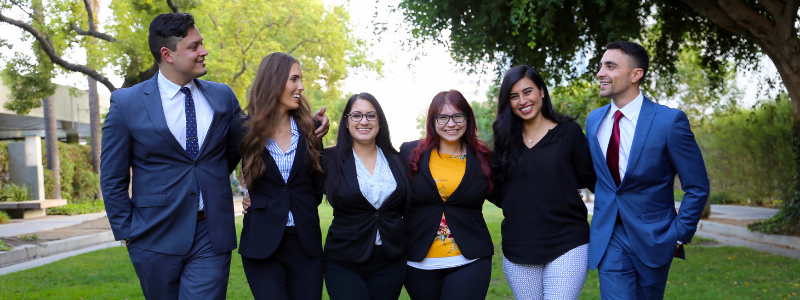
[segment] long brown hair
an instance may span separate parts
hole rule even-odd
[[[284,91],[292,65],[299,62],[293,57],[287,54],[279,52],[274,52],[264,58],[259,66],[252,86],[248,94],[248,100],[247,111],[251,118],[243,124],[249,130],[241,142],[241,149],[243,160],[243,183],[246,187],[260,178],[266,168],[262,155],[265,150],[265,143],[275,129],[279,126],[280,98]],[[306,98],[301,95],[298,109],[294,109],[289,112],[305,136],[307,153],[311,156],[314,170],[321,173],[320,157],[321,141],[314,133],[314,127],[308,102]],[[306,159],[303,157],[295,157],[295,159]]]

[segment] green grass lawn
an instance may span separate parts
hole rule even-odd
[[[800,291],[800,260],[777,256],[744,248],[732,247],[704,247],[688,245],[686,250],[688,261],[674,260],[666,292],[666,299],[795,299]],[[123,247],[114,247],[69,258],[43,266],[6,275],[0,277],[0,299],[142,299],[137,277]],[[500,223],[502,219],[502,211],[488,203],[483,209],[495,244],[496,253],[493,259],[492,280],[487,299],[514,299],[502,271],[502,260],[500,242]],[[234,250],[232,259],[231,274],[228,291],[228,299],[252,299],[241,264],[240,256]],[[599,299],[599,292],[597,271],[590,271],[581,299]],[[332,218],[331,207],[324,203],[320,208],[321,222],[324,236]],[[241,229],[241,217],[239,217],[237,230]],[[400,299],[408,299],[404,292]]]

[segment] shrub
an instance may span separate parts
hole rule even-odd
[[[673,192],[673,196],[675,201],[682,201],[683,198],[685,193],[683,190],[679,189],[674,189]]]
[[[62,198],[67,199],[69,203],[80,202],[86,199],[94,199],[99,191],[99,178],[93,170],[91,154],[91,147],[88,145],[83,145],[71,144],[59,142],[60,173]],[[43,144],[43,164],[47,169],[46,150]],[[52,199],[54,188],[54,181],[53,187],[49,189],[51,192],[48,198]],[[48,190],[47,181],[45,184],[46,194]],[[44,171],[46,176],[48,171]]]
[[[72,195],[73,199],[73,203],[80,203],[74,200],[78,199],[95,199],[97,194],[100,183],[99,175],[89,170],[84,169],[80,169],[76,171],[73,182],[73,191]]]
[[[756,108],[750,109],[733,108],[713,115],[707,124],[695,130],[697,141],[703,153],[711,185],[711,190],[717,192],[716,200],[728,203],[746,203],[749,198],[754,205],[773,204],[777,200],[786,198],[794,182],[795,168],[791,146],[792,139],[791,130],[794,115],[791,103],[783,93],[775,100],[762,101]]]
[[[92,199],[84,199],[80,200],[76,200],[77,203],[70,203],[64,206],[59,207],[47,208],[47,215],[72,215],[93,213],[100,212],[105,210],[104,204],[102,200]]]
[[[713,204],[739,204],[746,203],[746,200],[735,198],[731,193],[724,191],[719,192],[712,192],[710,195],[709,200]]]
[[[19,186],[13,183],[8,182],[0,190],[0,202],[14,202],[29,201],[29,191],[26,185]]]
[[[13,249],[13,248],[6,245],[4,241],[0,240],[0,251],[8,251]]]
[[[11,219],[10,217],[5,210],[0,210],[0,224],[6,224],[11,223]]]
[[[44,183],[45,195],[45,199],[55,199],[55,180],[52,171],[46,168],[44,170]]]

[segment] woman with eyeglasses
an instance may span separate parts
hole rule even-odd
[[[494,135],[494,152],[492,170],[497,188],[495,196],[501,199],[505,219],[502,223],[503,268],[510,287],[516,299],[578,299],[587,277],[589,230],[586,207],[576,190],[580,188],[594,189],[596,178],[589,150],[581,127],[570,118],[558,115],[554,109],[544,80],[531,66],[517,66],[507,72],[500,87],[497,116],[493,125]]]
[[[426,122],[426,137],[422,140],[404,143],[400,149],[406,169],[411,178],[409,182],[409,209],[404,219],[408,233],[409,245],[405,287],[412,300],[437,299],[485,299],[489,286],[491,274],[491,257],[494,252],[493,244],[482,213],[482,207],[492,188],[492,178],[489,167],[491,152],[485,144],[478,139],[474,113],[467,101],[458,91],[452,90],[438,93],[429,107]]]
[[[350,97],[343,111],[336,146],[323,150],[323,178],[325,194],[333,209],[334,218],[328,231],[324,252],[324,263],[325,285],[330,299],[362,300],[377,299],[398,299],[405,277],[407,240],[401,214],[406,206],[407,190],[407,181],[399,155],[392,145],[387,121],[384,112],[376,99],[368,93],[360,93]]]
[[[407,181],[400,156],[391,143],[388,123],[380,105],[371,94],[361,93],[350,97],[343,111],[336,146],[323,150],[322,161],[323,174],[320,181],[327,198],[333,209],[334,218],[328,231],[324,252],[325,285],[330,299],[398,299],[405,279],[407,241],[405,226],[402,222],[402,214],[407,205]],[[248,214],[251,201],[246,195],[243,201],[244,214]]]

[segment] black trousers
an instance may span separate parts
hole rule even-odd
[[[451,268],[435,270],[422,270],[409,266],[407,267],[405,284],[406,290],[412,300],[484,300],[487,294],[491,277],[491,257],[484,257],[466,265]]]
[[[396,259],[392,259],[386,256],[382,246],[375,246],[369,259],[365,263],[358,264],[342,262],[326,258],[324,263],[325,285],[331,300],[395,300],[399,298],[405,278],[406,266],[406,257],[402,256]]]
[[[253,259],[242,256],[243,266],[248,283],[255,299],[286,300],[318,300],[322,298],[323,262],[323,257],[311,258],[306,255],[303,249],[295,227],[291,226],[286,229],[279,246],[273,254],[267,259]]]

